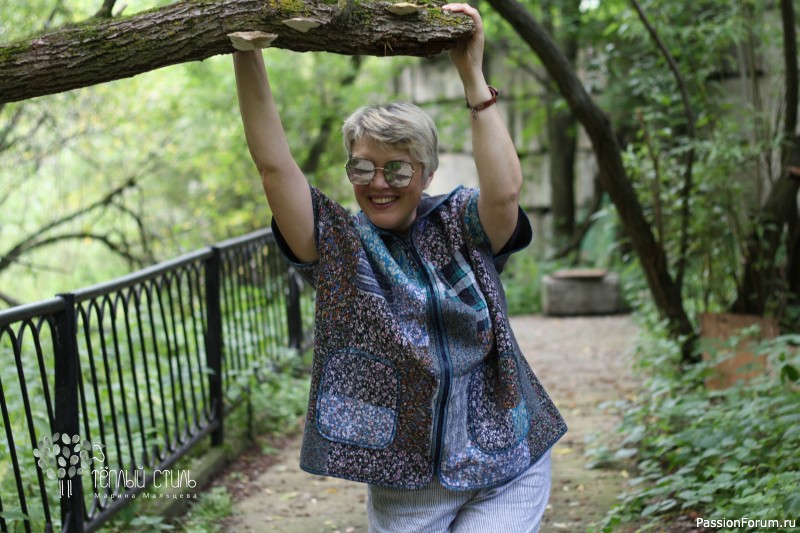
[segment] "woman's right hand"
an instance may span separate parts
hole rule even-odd
[[[452,13],[462,13],[471,17],[475,26],[475,30],[471,36],[459,42],[449,53],[451,59],[462,79],[466,82],[469,78],[474,77],[478,74],[482,76],[482,67],[485,39],[482,21],[480,14],[477,9],[465,3],[452,3],[441,6],[444,11]]]

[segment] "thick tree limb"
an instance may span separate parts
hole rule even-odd
[[[389,11],[390,2],[343,0],[338,5],[316,0],[290,2],[275,0],[183,0],[165,7],[118,19],[93,21],[47,34],[29,41],[0,45],[0,104],[68,90],[128,77],[169,65],[198,60],[234,51],[227,34],[232,32],[258,30],[279,35],[271,46],[298,51],[323,51],[351,55],[396,55],[431,56],[451,47],[460,39],[472,34],[474,27],[470,18],[460,14],[448,14],[435,7],[428,7],[407,15],[396,15]],[[300,17],[318,20],[322,25],[304,32],[289,28],[283,21]]]

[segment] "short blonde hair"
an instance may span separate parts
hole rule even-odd
[[[416,105],[404,102],[391,103],[367,106],[359,108],[346,119],[342,127],[343,139],[348,155],[352,153],[352,146],[357,140],[368,139],[378,143],[407,150],[412,157],[424,164],[426,176],[434,172],[438,167],[438,136],[435,125],[430,117]]]

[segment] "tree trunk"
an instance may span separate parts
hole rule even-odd
[[[572,241],[575,236],[575,160],[577,148],[577,122],[571,111],[563,106],[556,88],[549,82],[546,87],[547,97],[547,122],[548,148],[550,163],[551,202],[553,221],[553,238],[556,249],[562,248]],[[574,70],[579,48],[577,37],[580,24],[580,0],[572,0],[565,5],[543,1],[541,5],[544,19],[544,27],[553,36],[558,35],[559,46]]]
[[[800,177],[797,172],[800,167],[800,135],[796,132],[798,121],[798,106],[800,102],[800,70],[798,66],[797,43],[794,6],[792,0],[781,0],[781,15],[783,26],[783,36],[786,88],[784,122],[784,139],[781,161],[782,166],[780,178],[773,186],[767,200],[759,212],[754,231],[748,238],[746,260],[742,282],[732,309],[736,313],[764,314],[775,295],[775,289],[781,285],[776,257],[783,237],[787,249],[789,266],[796,265],[795,254],[796,227],[794,222],[798,219],[797,199],[800,188]],[[787,278],[789,286],[796,285],[797,273],[789,271]]]
[[[800,191],[800,179],[785,171],[783,175],[773,186],[767,201],[761,209],[756,227],[748,239],[745,265],[742,283],[737,295],[737,299],[732,308],[734,313],[763,315],[768,309],[769,304],[773,301],[777,290],[781,288],[788,277],[789,281],[798,274],[789,272],[787,277],[781,275],[777,259],[781,239],[785,240],[788,253],[795,253],[792,247],[795,236],[791,225],[797,218],[797,198]],[[789,257],[789,265],[794,264],[793,258]]]
[[[800,217],[795,216],[795,218],[789,225],[789,234],[787,239],[788,245],[787,261],[788,265],[787,271],[789,279],[788,283],[790,303],[794,305],[800,305]],[[800,330],[800,322],[795,326]]]
[[[583,85],[561,50],[547,33],[516,0],[488,0],[491,4],[516,31],[539,57],[551,77],[556,83],[576,118],[584,127],[591,140],[598,163],[602,183],[616,207],[623,225],[638,256],[656,306],[662,316],[666,318],[673,336],[687,336],[690,340],[697,337],[683,306],[680,290],[669,273],[665,253],[655,240],[651,226],[644,216],[643,210],[625,170],[621,156],[621,150],[608,119],[587,93]],[[697,359],[687,348],[684,352],[684,360],[688,362]]]
[[[548,130],[550,165],[551,201],[553,220],[553,234],[557,249],[573,239],[575,229],[575,174],[576,134],[577,124],[572,112],[566,109],[557,109],[555,105],[550,104],[548,108]]]
[[[177,63],[199,60],[235,51],[226,35],[233,32],[258,30],[278,35],[272,46],[297,51],[323,51],[351,55],[398,55],[431,56],[453,46],[457,40],[471,34],[474,29],[471,18],[460,14],[445,14],[437,7],[430,7],[405,15],[398,15],[387,10],[392,4],[347,0],[345,4],[311,0],[293,3],[265,0],[184,0],[162,8],[119,19],[94,21],[62,29],[25,42],[18,42],[0,46],[0,104],[73,89],[123,78]],[[316,20],[320,25],[304,32],[289,27],[283,22],[295,18],[304,18]]]

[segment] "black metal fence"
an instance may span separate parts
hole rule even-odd
[[[0,312],[0,403],[3,433],[0,437],[0,531],[94,531],[148,486],[192,488],[191,475],[168,470],[206,435],[216,445],[223,443],[225,414],[243,400],[255,376],[310,343],[313,330],[313,293],[281,258],[269,229],[200,250],[113,281],[29,305]]]

